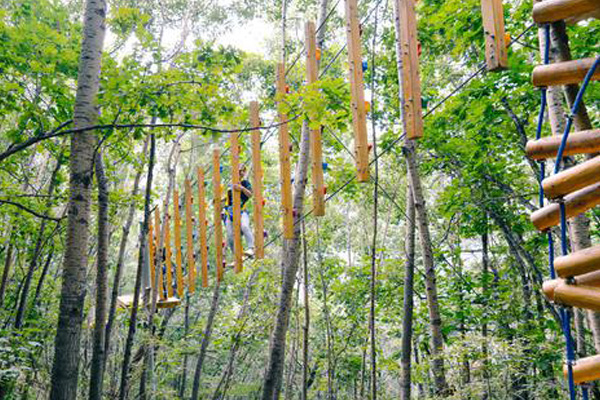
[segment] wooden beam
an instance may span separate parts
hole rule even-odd
[[[597,245],[574,252],[568,255],[556,258],[554,264],[555,270],[558,276],[565,278],[570,277],[577,276],[598,270],[600,269],[600,245]]]
[[[575,365],[573,365],[573,379],[576,384],[591,382],[600,379],[600,355],[593,356],[582,358],[576,361]],[[563,368],[564,377],[568,377],[568,366],[564,365]]]
[[[243,269],[243,254],[241,234],[241,193],[233,188],[241,184],[239,171],[240,161],[240,147],[238,138],[239,132],[232,132],[230,136],[231,157],[232,193],[232,209],[233,219],[232,223],[233,227],[234,251],[234,271],[239,274]]]
[[[165,300],[166,298],[164,290],[163,274],[162,249],[160,246],[160,233],[161,229],[160,212],[158,207],[154,210],[154,214],[155,246],[155,266],[158,273],[157,291],[161,300]],[[153,281],[152,286],[156,283]]]
[[[396,30],[400,33],[398,40],[398,56],[401,67],[400,82],[401,80],[401,103],[404,129],[409,139],[417,139],[423,137],[423,124],[421,96],[421,87],[419,71],[418,39],[415,6],[415,0],[396,0],[396,9],[397,15],[396,22],[397,26]]]
[[[208,260],[207,237],[206,203],[205,196],[205,189],[204,185],[205,179],[203,168],[199,166],[197,168],[198,194],[198,210],[199,208],[198,217],[198,228],[200,240],[200,257],[201,265],[202,287],[206,288],[208,285]]]
[[[600,10],[600,3],[596,0],[547,0],[533,4],[533,18],[535,22],[539,24],[542,23],[553,22],[565,19],[568,19],[580,16],[585,16]]]
[[[170,297],[163,300],[157,301],[157,308],[173,308],[177,306],[181,303],[181,299],[174,297]],[[133,294],[126,294],[124,295],[118,296],[117,301],[117,307],[122,308],[131,308],[133,304]],[[139,303],[142,304],[141,300]]]
[[[559,304],[582,308],[596,311],[600,311],[600,288],[596,287],[561,283],[554,288],[554,302]]]
[[[592,272],[586,273],[578,276],[572,277],[572,285],[579,285],[595,287],[600,287],[600,269]],[[542,288],[543,292],[549,300],[554,301],[554,292],[556,288],[561,284],[566,284],[564,279],[557,278],[543,282]]]
[[[285,239],[294,239],[294,234],[292,197],[291,178],[290,141],[287,120],[287,115],[279,111],[279,119],[280,123],[279,130],[279,144],[280,166],[281,196],[283,216],[283,235]],[[283,63],[279,63],[277,69],[277,100],[280,104],[285,96],[286,91],[285,76],[285,67]]]
[[[166,272],[167,294],[168,297],[172,297],[173,295],[172,263],[171,260],[172,255],[171,248],[170,222],[170,214],[165,215],[165,258]]]
[[[316,129],[310,129],[310,140],[312,164],[313,202],[313,215],[319,217],[325,215],[325,189],[323,173],[322,141],[321,132],[321,128]],[[315,83],[318,79],[318,67],[316,53],[317,53],[316,38],[316,31],[314,22],[308,21],[305,26],[306,54],[306,61],[307,83],[310,85]]]
[[[357,178],[358,182],[365,182],[369,181],[369,154],[366,121],[366,113],[364,91],[364,83],[362,67],[360,28],[358,17],[358,13],[357,0],[345,0],[346,6],[347,45],[349,65],[349,78],[351,90],[351,106],[354,137],[355,159],[357,171]]]
[[[568,195],[564,198],[566,214],[566,218],[570,218],[578,215],[592,208],[600,203],[600,182],[575,192]],[[552,203],[532,213],[530,218],[535,227],[540,231],[544,231],[549,228],[556,225],[560,222],[559,207],[558,203]]]
[[[179,298],[183,297],[184,290],[183,273],[182,269],[181,234],[181,221],[179,205],[179,194],[177,190],[178,189],[174,189],[173,196],[173,203],[174,211],[173,209],[174,219],[174,235],[175,253],[176,265],[177,287],[177,293]]]
[[[564,152],[564,156],[580,154],[591,154],[600,152],[600,128],[594,130],[590,130],[575,132],[569,134]],[[526,146],[526,152],[528,157],[535,160],[538,160],[556,157],[563,135],[552,135],[536,140],[529,140]]]
[[[542,184],[544,189],[545,196],[550,199],[555,199],[600,181],[600,156],[597,156],[582,163],[550,176],[543,180]]]
[[[185,201],[186,223],[186,252],[188,268],[187,267],[188,285],[188,290],[190,294],[195,294],[195,283],[196,277],[193,234],[193,229],[192,192],[190,179],[185,179]]]
[[[254,223],[254,255],[256,259],[264,259],[264,231],[263,208],[263,172],[261,160],[261,133],[260,129],[254,129],[251,137],[252,153],[253,185],[254,211],[253,215]],[[260,127],[259,106],[258,102],[252,101],[249,106],[249,110],[251,127],[256,128]]]
[[[485,42],[485,52],[487,68],[490,71],[499,71],[508,68],[507,45],[505,35],[505,27],[502,0],[481,0],[483,23]]]
[[[222,197],[221,190],[220,159],[220,152],[216,147],[213,151],[213,212],[214,210],[213,218],[215,242],[215,250],[217,281],[221,282],[223,275],[223,245],[222,224],[221,215],[222,211],[221,198]]]
[[[584,59],[574,60],[536,66],[533,71],[532,76],[532,82],[535,87],[540,87],[564,85],[580,83],[584,78],[595,62],[596,58],[586,58]],[[597,68],[591,80],[600,80],[600,68]]]

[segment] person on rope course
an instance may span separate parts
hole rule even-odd
[[[234,252],[233,212],[233,190],[240,192],[241,206],[241,232],[246,241],[247,249],[245,253],[251,257],[254,253],[254,239],[253,232],[250,225],[250,216],[248,211],[246,208],[248,201],[252,196],[252,185],[246,178],[247,169],[245,165],[240,165],[239,169],[240,183],[239,185],[231,185],[227,192],[226,203],[224,210],[224,217],[228,243],[228,245],[232,253]]]

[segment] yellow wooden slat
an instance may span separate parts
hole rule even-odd
[[[187,263],[188,289],[190,294],[195,293],[195,276],[196,278],[193,238],[193,223],[192,198],[191,183],[189,179],[185,179],[185,201],[186,223],[186,247]]]
[[[483,23],[485,42],[485,52],[487,68],[490,71],[497,71],[505,69],[508,65],[507,52],[507,46],[505,36],[505,30],[502,0],[481,0],[481,4]]]
[[[198,207],[199,211],[198,216],[198,222],[200,242],[200,254],[202,282],[202,287],[208,287],[208,262],[207,239],[206,207],[205,195],[204,180],[205,179],[202,167],[197,167],[198,195]]]
[[[173,197],[174,211],[174,234],[176,267],[177,283],[177,293],[179,298],[183,298],[184,288],[182,265],[181,240],[181,221],[179,207],[179,194],[177,190],[178,189],[174,189]]]
[[[402,93],[401,95],[402,115],[404,129],[409,139],[416,139],[423,136],[423,123],[421,97],[421,88],[419,72],[419,64],[417,31],[415,7],[415,0],[396,0],[397,14],[398,12],[397,24],[399,24],[398,31],[400,32],[398,53],[400,54],[401,68],[401,72],[400,76]]]
[[[155,281],[155,265],[154,260],[155,262],[154,240],[153,235],[154,233],[153,224],[149,222],[147,238],[148,242],[149,267],[150,273],[150,284],[149,286],[152,291]]]
[[[222,210],[221,199],[222,194],[221,187],[220,160],[220,152],[216,147],[213,151],[213,207],[214,211],[213,218],[215,242],[215,255],[216,261],[217,281],[221,282],[223,275],[223,240],[221,214]]]
[[[355,158],[358,182],[367,182],[369,179],[369,153],[366,122],[366,109],[363,84],[364,84],[362,65],[361,46],[360,29],[358,17],[357,0],[345,0],[346,8],[347,41],[349,65],[349,77],[351,89],[351,106],[354,136]]]
[[[294,235],[293,211],[292,200],[291,177],[290,146],[290,141],[286,114],[279,112],[279,120],[281,124],[279,127],[279,143],[280,165],[281,195],[283,218],[283,236],[287,239],[293,239]],[[279,102],[283,101],[286,92],[285,75],[285,67],[283,63],[279,63],[277,69],[277,94]]]
[[[155,262],[156,270],[158,273],[158,279],[157,288],[160,299],[162,300],[166,299],[164,290],[163,275],[162,250],[160,242],[160,232],[161,228],[160,221],[160,212],[158,206],[154,213],[155,248]],[[154,286],[155,282],[153,280],[152,285]]]
[[[322,141],[321,134],[321,129],[310,129],[310,138],[312,165],[313,201],[313,215],[318,216],[325,216],[325,189],[323,173]],[[317,81],[318,77],[318,67],[316,55],[317,49],[316,45],[315,28],[314,22],[310,21],[305,24],[305,34],[307,57],[306,61],[307,81],[309,85]]]
[[[173,295],[172,267],[171,259],[172,255],[171,248],[170,222],[170,216],[168,213],[165,217],[165,257],[166,271],[167,293],[168,297],[172,297]]]
[[[255,255],[256,260],[264,258],[264,235],[263,206],[263,190],[262,185],[263,177],[263,173],[261,161],[261,131],[258,129],[252,131],[252,159],[253,177],[254,219]],[[258,102],[252,101],[249,108],[251,127],[256,128],[260,127],[259,106]]]
[[[243,254],[241,236],[241,192],[232,189],[233,222],[234,250],[234,269],[237,274],[243,270],[242,259]],[[239,162],[240,149],[237,131],[230,134],[232,181],[233,187],[240,185]]]

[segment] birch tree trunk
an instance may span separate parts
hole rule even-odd
[[[411,362],[413,314],[414,302],[413,296],[414,286],[415,250],[415,215],[414,198],[409,185],[407,191],[405,246],[405,256],[406,258],[405,265],[403,312],[402,340],[401,347],[401,367],[402,365],[400,396],[401,400],[411,400]]]
[[[93,159],[95,136],[91,131],[74,133],[71,138],[70,165],[70,193],[68,207],[68,221],[66,247],[62,272],[62,286],[51,383],[50,400],[70,400],[76,398],[79,368],[81,327],[83,320],[83,308],[85,296],[85,283],[87,264]],[[83,33],[73,120],[75,129],[91,126],[96,123],[98,113],[96,105],[105,32],[106,0],[86,0],[85,7]]]

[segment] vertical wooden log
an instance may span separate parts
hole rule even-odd
[[[254,220],[255,254],[255,259],[260,259],[264,258],[264,232],[263,209],[263,189],[262,185],[263,177],[263,173],[261,161],[261,131],[258,129],[252,131],[252,157],[253,179],[254,215],[253,216]],[[253,128],[260,128],[259,105],[257,101],[250,102],[250,121]]]
[[[198,206],[199,210],[198,217],[199,222],[198,227],[200,242],[201,271],[202,279],[202,287],[208,287],[208,262],[207,239],[206,205],[205,197],[204,174],[202,167],[197,167],[198,195]]]
[[[358,182],[367,182],[369,179],[369,153],[367,136],[366,117],[366,109],[364,93],[360,33],[360,27],[358,17],[358,13],[357,0],[345,0],[346,8],[347,43],[349,64],[349,77],[351,89],[351,106],[354,136],[355,158],[357,170],[357,178]]]
[[[291,176],[290,147],[290,141],[287,120],[287,115],[279,111],[279,120],[281,124],[279,127],[279,144],[280,166],[281,194],[283,217],[283,235],[285,239],[293,239],[294,235],[293,230],[293,212],[292,199]],[[281,102],[286,93],[285,74],[285,67],[283,63],[279,63],[277,69],[277,90],[278,102]]]
[[[149,287],[151,288],[151,293],[153,293],[152,289],[154,288],[155,276],[155,259],[154,236],[154,231],[152,223],[150,221],[148,229],[148,249],[149,259],[150,279],[150,283]]]
[[[240,149],[238,138],[238,132],[232,132],[230,136],[231,157],[232,194],[232,203],[234,247],[234,269],[237,274],[243,270],[242,260],[243,254],[241,236],[241,192],[234,189],[237,185],[240,185],[239,163]]]
[[[213,204],[214,214],[213,216],[214,220],[215,252],[217,277],[217,281],[221,282],[223,275],[223,240],[221,215],[222,211],[221,202],[221,187],[220,164],[220,152],[216,147],[213,151]]]
[[[312,165],[313,201],[313,215],[318,216],[325,216],[325,188],[323,174],[323,167],[322,146],[321,129],[310,129],[310,138]],[[316,45],[315,26],[314,22],[310,21],[305,24],[305,34],[307,57],[306,63],[307,77],[307,81],[309,85],[317,81],[318,77],[318,67],[316,55],[317,49]]]
[[[188,277],[188,290],[190,294],[195,293],[195,279],[196,275],[195,266],[194,248],[193,243],[193,220],[191,183],[189,179],[185,179],[185,198],[186,220],[186,253],[188,265],[187,271]]]
[[[177,189],[174,189],[173,195],[174,217],[174,235],[176,262],[177,288],[177,293],[179,298],[183,298],[184,285],[183,280],[182,262],[181,243],[181,220],[179,206],[179,194]]]
[[[165,257],[166,273],[167,293],[168,297],[172,297],[173,295],[172,265],[171,259],[172,255],[171,248],[170,222],[170,216],[168,213],[165,217]]]
[[[160,212],[158,206],[155,210],[154,215],[155,221],[154,225],[155,235],[155,266],[158,273],[158,284],[157,289],[159,296],[162,301],[166,299],[164,288],[163,277],[162,249],[160,246],[160,233],[161,229],[160,224]],[[154,285],[156,281],[152,281],[152,285]]]
[[[421,88],[419,72],[419,64],[417,30],[415,7],[415,0],[396,0],[397,14],[397,19],[396,23],[399,28],[399,32],[401,73],[401,91],[402,89],[401,101],[403,121],[403,126],[407,136],[410,139],[416,139],[423,136],[423,126],[421,96]]]
[[[508,67],[507,54],[507,45],[505,37],[505,30],[502,0],[481,0],[483,23],[485,42],[485,53],[487,68],[490,71],[499,71]]]

